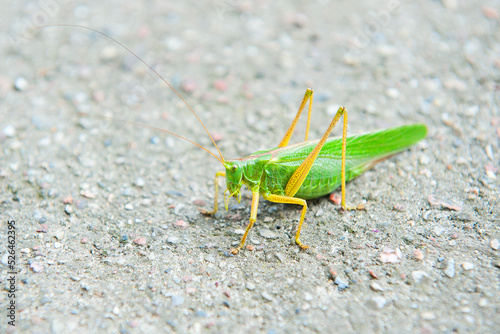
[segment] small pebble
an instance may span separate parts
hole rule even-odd
[[[73,203],[73,199],[72,196],[69,196],[63,199],[63,204],[71,204]]]
[[[431,159],[430,158],[428,155],[424,154],[420,156],[419,161],[421,165],[427,165],[429,164]]]
[[[9,255],[6,251],[2,256],[0,260],[0,263],[5,266],[9,265],[8,264],[9,258],[8,260],[9,256]]]
[[[186,80],[188,81],[184,81],[181,85],[182,91],[183,89],[186,93],[190,93],[196,90],[197,86],[196,82],[195,82],[191,80]]]
[[[7,125],[3,130],[3,134],[7,137],[13,138],[16,134],[16,130],[15,127],[11,125]]]
[[[393,208],[396,211],[402,212],[405,211],[405,206],[401,204],[395,204]]]
[[[478,302],[478,306],[482,307],[486,307],[488,304],[487,299],[485,298],[481,298]]]
[[[344,282],[339,276],[337,276],[334,281],[334,285],[335,283],[338,287],[339,291],[341,291],[349,287],[348,283]]]
[[[463,262],[462,264],[462,268],[465,270],[472,270],[474,268],[474,264],[470,262]]]
[[[25,90],[28,86],[28,82],[25,78],[21,77],[18,77],[14,82],[14,87],[17,91],[21,91]]]
[[[453,278],[455,275],[455,260],[451,258],[447,260],[449,261],[448,262],[447,265],[444,271],[445,275],[450,278]]]
[[[186,289],[186,293],[188,294],[192,294],[196,293],[197,289],[194,287],[187,287]]]
[[[215,264],[216,262],[216,260],[214,256],[210,254],[205,254],[204,258],[205,260],[205,261]]]
[[[245,232],[245,230],[241,229],[237,229],[233,232],[237,235],[243,235]]]
[[[103,48],[101,52],[101,58],[104,60],[111,60],[117,57],[118,55],[118,51],[116,47],[114,46],[107,46]]]
[[[200,199],[197,199],[193,201],[193,204],[197,206],[205,206],[206,202],[205,201]]]
[[[418,249],[415,249],[413,252],[413,257],[418,260],[422,260],[424,257],[423,253]]]
[[[214,87],[218,90],[223,91],[227,90],[228,84],[227,86],[227,82],[222,79],[218,79],[214,81]]]
[[[146,244],[146,238],[144,237],[140,237],[142,238],[137,238],[133,240],[133,243],[137,245],[142,246]]]
[[[62,246],[61,243],[57,242],[54,243],[54,248],[60,248]]]
[[[273,299],[273,298],[269,293],[264,291],[264,292],[261,293],[261,295],[264,299],[268,301],[272,301]]]
[[[247,247],[245,247],[247,251],[253,251],[255,248],[253,245],[249,244],[247,245],[245,246]]]
[[[171,236],[167,238],[167,242],[172,244],[176,244],[180,242],[180,239],[179,238],[174,236]]]
[[[81,241],[82,244],[86,244],[88,242],[88,238],[87,237],[83,237],[81,240]]]
[[[26,254],[28,254],[32,251],[28,248],[24,248],[20,250],[20,252]]]
[[[58,230],[54,233],[54,237],[59,240],[62,240],[64,237],[64,231],[62,230]]]
[[[49,229],[47,225],[45,224],[41,224],[37,230],[37,232],[42,233],[47,233]]]
[[[173,224],[174,227],[181,228],[186,228],[190,225],[188,223],[182,220],[179,220]]]
[[[436,317],[433,312],[428,311],[424,311],[426,312],[422,312],[421,316],[423,320],[432,320],[436,319]]]
[[[340,205],[341,203],[341,195],[336,193],[332,193],[329,195],[329,199],[333,204],[337,205]]]
[[[399,262],[402,257],[402,254],[398,247],[396,250],[395,250],[385,246],[382,251],[380,255],[381,261],[384,263],[395,263]]]
[[[135,185],[138,187],[143,187],[145,184],[145,182],[143,178],[137,178],[135,182]]]
[[[467,84],[465,81],[456,79],[451,79],[444,82],[444,86],[449,90],[454,90],[459,92],[463,92],[467,90]]]
[[[493,7],[488,6],[484,6],[483,8],[482,6],[482,12],[483,14],[486,18],[495,20],[499,18],[499,12]]]
[[[267,239],[277,239],[278,237],[278,235],[274,232],[268,229],[260,229],[259,232],[259,234],[263,237]]]
[[[217,143],[224,139],[224,135],[222,133],[215,131],[213,133],[212,131],[212,136],[213,140]],[[224,103],[226,102],[224,102],[219,99],[218,100],[219,102]]]
[[[181,296],[174,295],[172,296],[171,297],[171,305],[175,307],[180,306],[184,303],[185,299],[185,298]]]
[[[124,208],[127,210],[132,211],[130,210],[134,210],[134,208],[132,204],[131,203],[127,203],[129,204],[126,204]]]
[[[69,215],[73,213],[73,209],[70,205],[66,205],[65,208],[66,215],[67,214]]]
[[[398,89],[394,88],[388,88],[386,91],[386,95],[391,98],[396,99],[400,96],[400,93]]]
[[[384,291],[384,289],[376,282],[372,282],[370,285],[370,287],[373,291],[380,292]]]
[[[317,254],[316,257],[316,259],[322,261],[326,260],[326,257],[321,254]]]
[[[500,248],[500,241],[497,239],[492,239],[490,242],[490,247],[495,250],[499,250]]]
[[[247,282],[245,287],[247,288],[245,289],[252,291],[256,288],[255,284],[251,282]]]
[[[417,271],[413,271],[412,270],[411,275],[416,284],[420,284],[421,283],[426,279],[430,278],[428,274],[424,271],[420,271],[421,270]]]
[[[33,272],[38,273],[44,272],[45,269],[43,265],[38,262],[31,262],[30,267],[30,268]]]
[[[441,236],[442,235],[445,230],[446,232],[446,228],[445,228],[441,226],[437,226],[433,228],[435,229],[433,230],[435,235],[437,236]]]
[[[377,49],[378,54],[382,56],[390,56],[394,55],[398,53],[398,49],[395,47],[391,45],[383,44],[385,45],[380,45]]]
[[[373,296],[369,301],[368,305],[375,309],[381,309],[386,305],[387,301],[384,297],[380,296]]]

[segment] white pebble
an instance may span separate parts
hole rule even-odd
[[[494,161],[494,159],[492,147],[491,145],[487,145],[485,149],[486,153],[488,157],[491,161]]]
[[[435,227],[434,228],[434,232],[436,236],[440,236],[442,235],[445,230],[446,232],[446,228],[445,228],[441,226],[437,226]]]
[[[466,262],[462,263],[462,268],[465,270],[472,270],[474,268],[474,264],[470,262]]]
[[[21,77],[20,77],[16,79],[15,79],[14,83],[14,87],[16,90],[21,91],[25,90],[28,86],[28,82],[25,78]]]
[[[378,54],[382,56],[391,56],[396,54],[398,50],[397,49],[397,48],[391,45],[389,45],[385,44],[378,47],[377,50]]]
[[[134,210],[134,208],[132,204],[130,203],[129,203],[125,205],[125,209],[130,211],[133,210]]]
[[[381,309],[386,305],[387,301],[384,297],[380,296],[376,296],[372,297],[369,303],[369,305],[376,309]]]
[[[447,277],[452,278],[455,276],[455,260],[451,258],[448,261],[447,267],[445,268],[444,272]]]
[[[165,39],[165,44],[169,50],[176,51],[174,50],[179,50],[181,49],[183,45],[183,41],[177,37],[175,36],[170,36]]]
[[[107,46],[103,48],[101,52],[101,58],[104,60],[111,60],[115,59],[118,55],[118,51],[116,47],[112,46]]]
[[[139,177],[139,178],[136,179],[135,184],[138,187],[142,187],[146,184],[145,183],[144,179]]]
[[[442,0],[443,6],[448,9],[453,10],[457,9],[457,7],[458,5],[456,0]]]
[[[414,271],[410,273],[412,274],[411,275],[416,284],[418,284],[422,282],[426,279],[428,279],[430,278],[428,274],[424,271]]]
[[[500,241],[497,239],[492,239],[490,242],[490,247],[495,250],[499,250],[500,248]]]
[[[424,165],[428,165],[430,162],[430,157],[428,155],[424,154],[425,155],[422,155],[419,159],[420,164]]]
[[[395,99],[399,97],[400,95],[400,93],[398,89],[394,88],[388,88],[386,91],[386,95],[390,97],[391,98]]]
[[[384,291],[384,290],[378,283],[374,282],[373,281],[370,285],[370,288],[375,291],[380,292]]]
[[[3,130],[3,134],[7,137],[11,137],[11,138],[15,136],[16,135],[16,131],[15,127],[11,125],[7,125]]]

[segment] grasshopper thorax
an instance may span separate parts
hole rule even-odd
[[[226,171],[226,176],[225,174],[227,190],[224,193],[224,199],[226,210],[228,209],[228,202],[229,198],[234,197],[238,199],[239,203],[241,199],[241,195],[240,191],[243,184],[243,167],[240,161],[225,161],[224,164]],[[229,193],[228,197],[225,193]]]

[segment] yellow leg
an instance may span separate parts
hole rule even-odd
[[[217,172],[216,172],[214,181],[215,183],[215,190],[214,203],[214,207],[212,211],[208,211],[204,209],[200,209],[201,213],[205,215],[214,215],[218,210],[218,196],[219,186],[218,177],[225,177],[225,172],[223,171],[219,171]]]
[[[309,101],[308,116],[306,131],[305,140],[306,142],[308,139],[309,130],[310,124],[310,120],[313,101],[313,91],[309,87],[305,93],[305,94],[298,111],[292,123],[278,147],[282,147],[287,146],[290,139],[294,131],[300,117],[304,109],[307,102]]]
[[[251,211],[249,223],[242,238],[238,247],[234,249],[231,249],[231,253],[235,255],[242,249],[245,243],[248,234],[253,225],[256,220],[259,200],[259,193],[257,192],[253,192],[252,194],[252,198]]]
[[[305,216],[307,209],[307,202],[303,199],[291,197],[276,195],[270,195],[268,196],[264,196],[265,199],[274,202],[278,203],[295,204],[302,205],[302,210],[300,219],[298,227],[295,238],[295,242],[298,244],[301,249],[306,249],[310,246],[305,245],[300,242],[300,234],[303,222],[304,222]]]
[[[297,192],[306,178],[316,159],[334,127],[342,115],[344,115],[343,148],[342,168],[341,175],[345,185],[345,137],[347,128],[346,117],[347,111],[344,107],[340,107],[330,124],[328,128],[316,146],[292,175],[289,180],[286,186],[285,191],[286,196],[293,197]],[[344,200],[345,198],[345,192],[344,194]]]

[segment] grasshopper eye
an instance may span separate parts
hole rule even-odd
[[[235,172],[238,170],[238,165],[234,164],[236,165],[232,165],[231,169],[234,173]]]

